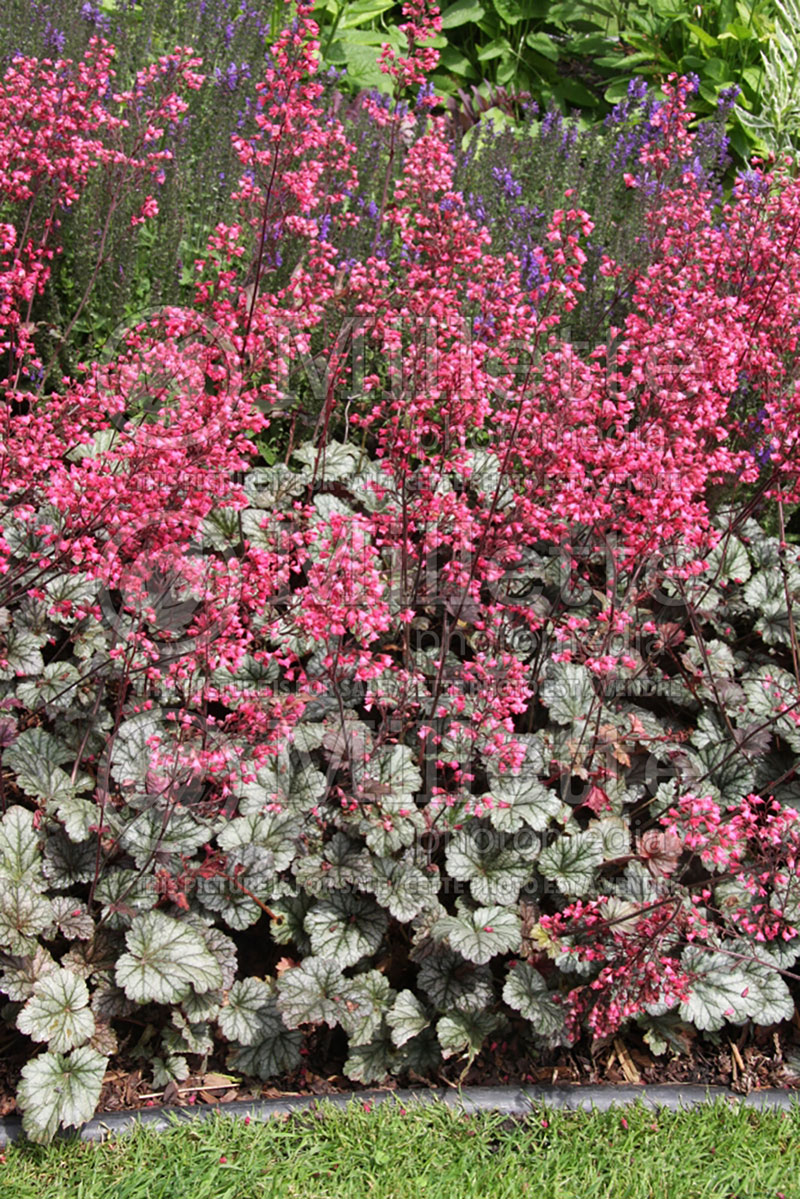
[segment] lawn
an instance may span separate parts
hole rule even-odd
[[[6,1199],[167,1199],[241,1199],[300,1196],[304,1199],[402,1199],[427,1195],[440,1199],[513,1199],[527,1195],[548,1199],[792,1199],[800,1197],[800,1112],[755,1111],[723,1104],[683,1111],[655,1113],[641,1105],[595,1113],[537,1110],[523,1123],[489,1113],[464,1115],[439,1105],[407,1110],[389,1103],[368,1112],[355,1100],[344,1112],[323,1104],[318,1111],[250,1126],[222,1115],[160,1135],[140,1129],[130,1136],[98,1146],[79,1142],[57,1142],[47,1147],[15,1146],[6,1150],[1,1179]]]

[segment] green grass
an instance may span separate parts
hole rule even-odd
[[[367,1113],[356,1101],[344,1113],[330,1107],[264,1125],[234,1121],[223,1115],[158,1134],[144,1130],[100,1146],[71,1141],[45,1147],[21,1145],[7,1149],[0,1170],[0,1194],[6,1199],[257,1199],[299,1197],[303,1199],[420,1199],[513,1199],[606,1199],[800,1199],[800,1113],[760,1112],[722,1105],[673,1113],[654,1113],[642,1107],[620,1108],[604,1113],[535,1112],[524,1125],[490,1114],[463,1116],[438,1105],[404,1110],[390,1102]]]

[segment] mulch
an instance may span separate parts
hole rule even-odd
[[[522,1055],[512,1039],[495,1043],[485,1049],[465,1073],[462,1062],[450,1062],[427,1078],[412,1073],[380,1084],[382,1089],[447,1087],[561,1084],[593,1085],[640,1084],[693,1084],[728,1087],[733,1095],[767,1088],[800,1089],[800,1019],[779,1031],[746,1025],[734,1038],[721,1033],[712,1040],[694,1034],[686,1042],[685,1053],[654,1056],[634,1031],[587,1048],[555,1051],[532,1058]],[[330,1038],[321,1037],[320,1058],[313,1066],[314,1044],[305,1063],[292,1074],[267,1085],[227,1073],[223,1060],[209,1060],[204,1071],[160,1089],[154,1089],[147,1065],[112,1057],[96,1114],[131,1111],[160,1106],[224,1106],[227,1102],[358,1093],[376,1086],[363,1087],[343,1076],[341,1058],[330,1052]],[[18,1113],[14,1097],[23,1058],[0,1056],[0,1117]]]

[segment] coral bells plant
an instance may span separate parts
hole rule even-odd
[[[95,41],[84,63],[15,61],[2,84],[25,118],[3,128],[0,286],[4,355],[0,607],[0,991],[22,1065],[17,1098],[30,1136],[43,1141],[96,1109],[109,1058],[143,1058],[157,1088],[208,1062],[259,1080],[299,1075],[309,1053],[365,1084],[393,1075],[464,1072],[494,1035],[513,1037],[523,1060],[635,1026],[655,1054],[730,1023],[777,1024],[792,1017],[798,930],[796,758],[800,751],[799,555],[786,530],[799,495],[794,366],[798,320],[800,184],[754,168],[724,204],[694,152],[689,81],[673,80],[637,147],[630,187],[649,199],[634,254],[616,257],[603,248],[591,209],[571,187],[551,208],[527,259],[494,241],[457,182],[458,159],[427,87],[412,109],[408,94],[434,65],[435,7],[406,5],[407,53],[383,52],[395,97],[365,97],[357,115],[380,165],[368,205],[351,124],[324,107],[312,6],[297,4],[253,90],[252,124],[233,138],[242,173],[231,195],[237,218],[215,224],[196,263],[194,304],[154,308],[112,339],[101,358],[64,371],[59,355],[70,331],[40,326],[63,216],[96,177],[137,237],[156,216],[152,177],[169,165],[164,132],[202,81],[198,59],[184,47],[143,68],[133,89],[114,93],[112,48]],[[602,311],[592,343],[571,339],[570,322]]]

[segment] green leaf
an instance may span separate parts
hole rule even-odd
[[[444,1059],[466,1053],[470,1064],[480,1051],[487,1037],[497,1030],[501,1022],[497,1015],[484,1011],[467,1012],[443,1016],[437,1023],[436,1030]]]
[[[347,6],[343,6],[343,13],[339,22],[339,28],[353,28],[370,23],[393,7],[393,0],[348,0]]]
[[[50,1052],[43,1053],[27,1063],[22,1071],[22,1079],[17,1094],[18,1103],[23,1112],[23,1127],[30,1140],[45,1144],[51,1140],[60,1126],[77,1126],[91,1119],[98,1104],[106,1066],[106,1059],[93,1049],[83,1046],[66,1055]]]
[[[89,996],[86,984],[82,978],[68,970],[62,968],[42,976],[35,984],[33,994],[19,1013],[17,1019],[17,1028],[37,1042],[48,1042],[48,1049],[55,1053],[63,1053],[81,1044],[91,1037],[95,1028],[94,1016],[89,1008]]]
[[[716,38],[710,34],[700,26],[695,23],[690,21],[685,21],[685,28],[690,31],[701,44],[707,48],[715,48],[718,43]]]
[[[587,831],[559,837],[553,844],[542,851],[537,864],[538,869],[544,877],[554,882],[566,896],[584,896],[593,890],[596,868],[602,864],[603,851],[600,839],[593,833]]]
[[[492,4],[496,13],[508,24],[513,25],[524,19],[525,15],[524,7],[515,0],[492,0]]]
[[[441,26],[443,30],[476,23],[484,17],[486,10],[478,0],[457,0],[442,11]]]
[[[127,952],[120,957],[116,969],[116,980],[129,998],[136,1002],[178,1003],[193,990],[201,993],[221,987],[222,973],[219,963],[210,951],[200,933],[188,925],[157,911],[151,911],[135,918],[126,936]]]
[[[445,917],[434,924],[431,931],[434,938],[438,940],[446,939],[453,950],[459,953],[466,959],[477,964],[484,964],[497,954],[519,950],[521,942],[521,921],[514,912],[500,906],[480,907],[472,911],[467,910],[463,904],[459,904],[459,915]]]
[[[362,958],[375,953],[382,941],[388,923],[386,915],[373,900],[367,897],[345,892],[316,901],[305,918],[304,927],[310,938],[313,953],[319,957],[334,959],[343,968],[354,965]]]
[[[497,58],[510,57],[513,53],[512,48],[507,38],[503,37],[498,37],[484,44],[479,50],[477,54],[478,61],[482,63],[491,61]]]
[[[563,1032],[565,1024],[564,1010],[554,999],[543,976],[527,962],[518,962],[514,968],[509,970],[503,990],[503,1000],[530,1022],[536,1035],[546,1040],[559,1036]]]
[[[278,991],[277,1006],[287,1028],[297,1028],[304,1024],[325,1024],[334,1028],[339,1022],[341,998],[347,984],[341,972],[340,964],[330,959],[309,956],[300,966],[285,971],[278,980]]]
[[[531,32],[527,35],[526,42],[527,46],[550,61],[557,62],[560,57],[560,51],[558,45],[550,36],[543,32]]]
[[[12,805],[0,821],[0,870],[15,882],[40,869],[41,861],[40,835],[33,825],[33,813],[17,805]]]
[[[391,1032],[393,1043],[400,1048],[430,1025],[430,1017],[425,1007],[417,997],[409,990],[403,990],[397,995],[393,1005],[386,1015],[386,1020]]]

